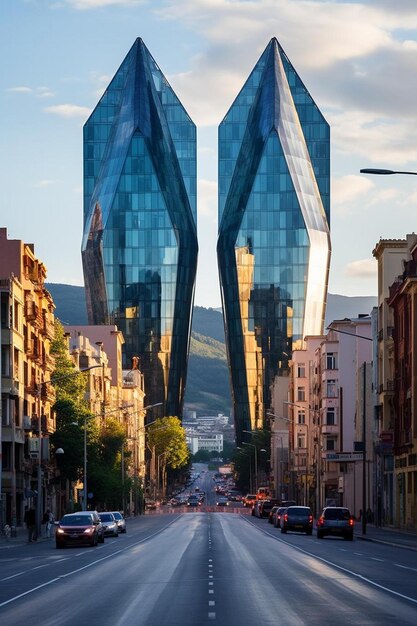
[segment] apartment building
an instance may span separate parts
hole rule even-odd
[[[20,240],[9,240],[6,228],[0,228],[0,287],[1,309],[1,426],[0,435],[3,462],[0,468],[1,520],[14,526],[22,523],[25,504],[36,504],[39,512],[51,504],[50,479],[54,472],[54,460],[50,458],[49,435],[56,429],[52,406],[55,400],[55,392],[49,381],[55,364],[50,352],[50,345],[54,335],[54,304],[51,296],[45,287],[46,267],[35,255],[33,244],[27,244]]]

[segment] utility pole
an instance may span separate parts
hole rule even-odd
[[[361,520],[362,524],[362,534],[365,535],[366,533],[366,521],[367,499],[366,469],[366,400],[366,361],[363,364],[363,398],[362,421],[363,419],[362,428],[363,454],[362,490],[362,516]]]

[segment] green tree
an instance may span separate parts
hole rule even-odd
[[[51,344],[51,354],[55,359],[55,368],[51,378],[52,383],[55,389],[57,401],[64,400],[72,400],[76,406],[85,406],[84,398],[87,384],[87,381],[83,373],[78,370],[70,357],[64,328],[60,321],[55,319],[55,337]]]
[[[171,416],[157,419],[148,429],[148,444],[151,450],[154,450],[156,455],[160,455],[164,452],[164,463],[168,468],[177,469],[186,466],[189,460],[190,455],[186,440],[185,431],[181,424],[179,418]]]

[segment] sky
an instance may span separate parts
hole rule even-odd
[[[329,292],[350,296],[377,294],[376,262],[371,253],[380,238],[403,238],[417,228],[417,176],[366,176],[359,173],[360,168],[373,167],[417,171],[417,0],[326,0],[0,0],[0,49],[2,61],[0,88],[2,119],[0,138],[0,227],[7,227],[8,237],[34,243],[37,256],[46,264],[49,282],[83,285],[80,248],[82,233],[82,127],[136,38],[141,37],[198,128],[198,210],[199,260],[195,304],[208,307],[220,307],[216,251],[217,229],[217,128],[272,36],[277,38],[331,127],[331,219],[332,255]]]

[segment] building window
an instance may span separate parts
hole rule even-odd
[[[298,435],[297,438],[297,447],[300,448],[305,448],[306,446],[305,435]]]
[[[335,408],[333,407],[327,407],[326,412],[326,425],[335,425],[336,423],[335,414]]]
[[[336,449],[336,439],[332,438],[326,438],[326,443],[325,441],[326,449],[326,450],[331,451],[337,450]]]
[[[329,398],[336,398],[337,396],[337,389],[336,380],[328,380],[326,383],[326,397]]]
[[[297,401],[305,401],[305,387],[298,387],[297,390]]]
[[[325,361],[326,365],[325,369],[332,370],[333,370],[337,369],[336,360],[336,353],[326,353],[325,357]]]
[[[297,377],[300,378],[305,378],[306,374],[305,373],[305,365],[304,363],[300,363],[297,367]]]
[[[304,425],[305,423],[305,411],[303,410],[299,410],[298,413],[298,424],[300,424]]]

